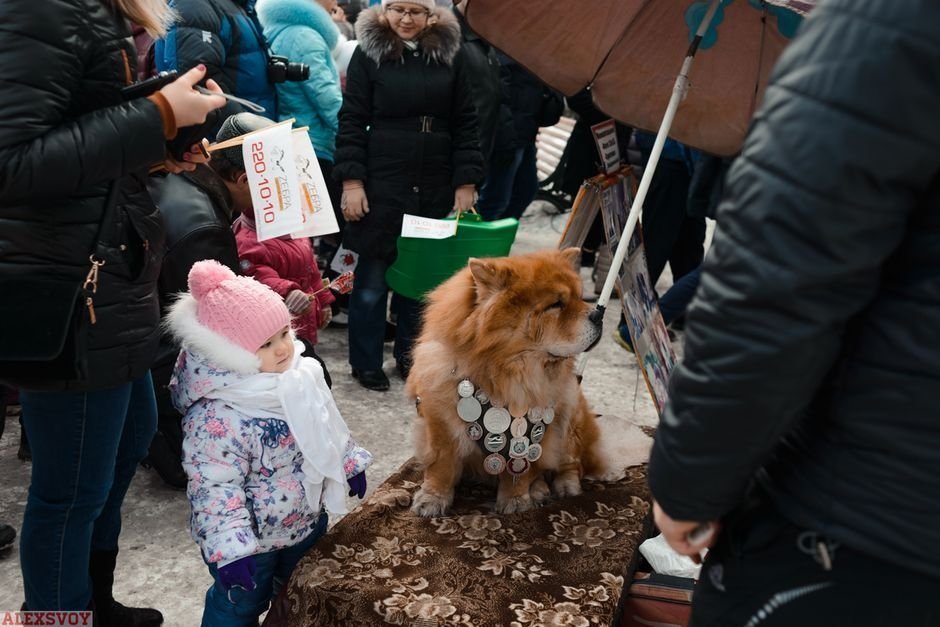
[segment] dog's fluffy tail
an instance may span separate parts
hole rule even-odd
[[[616,481],[625,477],[627,468],[648,462],[653,439],[631,422],[614,415],[602,415],[597,417],[600,434],[597,444],[596,458],[599,462],[599,467],[590,469],[587,477],[606,482]]]

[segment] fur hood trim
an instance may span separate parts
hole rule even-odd
[[[191,294],[183,292],[171,306],[164,322],[164,327],[178,340],[185,350],[200,354],[215,368],[245,375],[255,374],[260,371],[261,361],[256,355],[234,344],[221,335],[202,325],[197,318],[197,302]]]
[[[360,47],[366,55],[379,66],[384,62],[401,60],[405,48],[404,43],[392,29],[382,8],[375,7],[360,13],[356,23],[356,32]],[[428,26],[416,39],[423,54],[427,60],[444,65],[451,66],[459,50],[461,42],[460,26],[453,12],[439,8],[431,12]]]
[[[308,27],[316,31],[323,38],[329,50],[333,50],[339,41],[340,33],[331,16],[322,6],[312,0],[260,0],[257,5],[258,16],[265,30],[265,38],[271,38],[288,28],[296,26],[301,27]]]

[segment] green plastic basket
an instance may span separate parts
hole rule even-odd
[[[395,292],[412,299],[423,300],[426,294],[465,267],[471,257],[496,257],[508,255],[516,234],[519,222],[514,217],[488,222],[475,213],[466,213],[461,216],[455,236],[444,239],[430,239],[399,237],[397,241],[397,258],[386,274],[387,285]]]

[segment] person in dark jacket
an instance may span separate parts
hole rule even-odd
[[[453,11],[460,25],[462,43],[461,48],[465,51],[467,74],[478,115],[480,146],[486,170],[493,151],[496,138],[497,126],[500,120],[502,100],[501,82],[499,61],[496,50],[470,28],[460,10],[454,5]]]
[[[476,185],[482,179],[482,163],[473,95],[469,85],[465,52],[460,48],[460,28],[451,11],[437,9],[432,1],[394,2],[383,0],[382,6],[361,12],[356,24],[359,45],[350,62],[344,103],[341,111],[334,176],[343,181],[343,211],[347,221],[344,245],[359,254],[355,287],[350,299],[349,324],[350,363],[353,375],[367,389],[386,390],[390,383],[382,370],[383,342],[388,289],[384,276],[396,256],[396,243],[405,213],[432,218],[444,218],[452,209],[465,210],[473,205]],[[420,302],[398,295],[398,322],[394,352],[400,374],[406,377],[421,311]]]
[[[214,165],[199,165],[194,171],[151,178],[148,185],[152,196],[163,217],[166,233],[163,262],[158,281],[158,293],[161,310],[164,314],[176,295],[188,290],[188,274],[194,262],[212,258],[238,273],[238,253],[231,225],[240,208],[234,199],[238,196],[237,183],[224,179],[225,169],[219,166],[222,150],[214,153]],[[181,416],[171,404],[168,387],[180,346],[165,332],[161,337],[157,356],[151,368],[158,411],[157,431],[149,448],[148,461],[166,484],[179,489],[185,489],[187,480],[181,464],[182,442]]]
[[[937,625],[937,592],[940,586],[940,430],[936,400],[940,378],[940,10],[934,0],[830,0],[816,7],[778,62],[740,156],[731,167],[712,248],[705,260],[700,287],[687,313],[685,356],[670,382],[670,396],[655,441],[648,473],[658,524],[669,544],[682,554],[696,554],[707,542],[694,543],[688,534],[704,523],[721,526],[695,592],[692,625]]]
[[[215,79],[225,92],[248,100],[264,107],[266,116],[277,120],[277,98],[275,86],[268,74],[269,53],[255,9],[256,0],[168,0],[178,17],[165,36],[154,43],[154,59],[158,72],[173,70],[182,72],[199,64],[206,65],[208,77]],[[198,130],[212,140],[225,118],[247,109],[238,103],[228,102],[223,110],[214,116],[207,127]],[[187,138],[188,144],[199,138]]]
[[[500,124],[497,130],[490,166],[485,183],[481,191],[478,208],[485,220],[493,220],[510,217],[519,218],[535,197],[538,187],[536,152],[536,140],[539,128],[556,124],[564,110],[564,102],[561,96],[520,65],[502,53],[498,53],[503,101]]]
[[[179,129],[203,122],[210,111],[225,104],[220,95],[203,96],[191,88],[205,77],[205,68],[196,68],[149,97],[123,102],[121,89],[133,82],[137,71],[128,18],[160,36],[171,15],[160,4],[140,1],[63,0],[52,4],[18,0],[0,2],[0,207],[0,280],[49,275],[93,288],[75,314],[83,323],[72,327],[67,342],[84,358],[74,374],[51,376],[42,366],[3,377],[19,389],[23,420],[32,450],[32,474],[21,533],[20,554],[26,603],[29,610],[85,610],[94,604],[96,625],[158,625],[163,618],[157,610],[124,608],[111,597],[121,522],[121,503],[153,433],[156,417],[149,370],[158,340],[159,310],[155,288],[164,236],[162,222],[143,183],[149,168],[166,160],[166,143]],[[40,336],[49,330],[35,327],[31,316],[4,322],[4,343],[12,334]],[[4,294],[4,298],[27,299],[42,320],[43,304],[41,294]],[[100,225],[108,206],[114,206],[114,222]],[[99,230],[107,245],[98,248]],[[219,91],[217,83],[208,81],[209,90]]]

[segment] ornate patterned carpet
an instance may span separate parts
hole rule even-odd
[[[419,464],[411,459],[375,491],[368,501],[334,527],[299,564],[286,590],[275,600],[264,627],[403,625],[458,625],[478,627],[530,627],[556,625],[583,627],[614,624],[625,580],[629,582],[635,563],[636,548],[648,533],[650,508],[645,466],[630,468],[622,481],[606,484],[585,482],[583,495],[554,501],[536,511],[502,516],[494,513],[495,487],[466,485],[459,487],[452,516],[426,520],[412,515],[408,508],[422,478]]]

